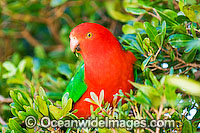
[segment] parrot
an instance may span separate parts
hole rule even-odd
[[[69,92],[69,95],[75,103],[73,108],[79,110],[74,114],[78,117],[88,118],[91,114],[90,109],[91,102],[85,101],[86,98],[90,98],[90,93],[93,92],[98,95],[104,89],[104,102],[108,102],[111,103],[113,99],[113,95],[117,93],[120,89],[124,92],[129,92],[133,87],[128,80],[134,81],[134,75],[133,66],[136,60],[136,58],[133,53],[129,51],[125,51],[120,43],[114,35],[106,28],[100,24],[94,23],[85,22],[80,24],[71,30],[69,37],[70,39],[70,48],[73,53],[79,53],[82,57],[84,63],[78,69],[78,71],[68,84],[66,92]],[[97,105],[94,105],[94,109],[98,107]]]

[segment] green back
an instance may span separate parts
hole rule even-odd
[[[70,99],[71,97],[74,102],[78,101],[80,97],[84,94],[87,89],[87,86],[84,81],[84,63],[81,63],[77,69],[77,70],[74,76],[70,81],[66,89],[65,93],[69,92],[67,93],[69,93],[69,97]]]

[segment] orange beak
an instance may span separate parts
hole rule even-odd
[[[79,42],[76,37],[70,37],[70,48],[73,53],[77,51],[80,51]]]

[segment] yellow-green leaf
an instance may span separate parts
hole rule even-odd
[[[56,120],[60,119],[62,116],[62,110],[56,107],[57,106],[50,105],[49,108],[50,112],[54,117]]]
[[[44,116],[48,116],[48,109],[47,104],[40,96],[36,96],[38,97],[36,98],[38,103],[39,110]]]

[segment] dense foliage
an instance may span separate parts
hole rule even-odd
[[[142,129],[138,128],[130,131],[131,132],[141,131],[142,132],[197,132],[200,119],[200,51],[200,8],[199,1],[193,0],[128,0],[97,1],[83,0],[78,1],[64,0],[17,0],[1,0],[0,3],[0,106],[0,131],[5,132],[29,132],[54,131],[58,132],[62,130],[68,132],[73,131],[77,132],[81,131],[90,132],[94,131],[103,132],[130,132],[125,129],[90,128],[86,129],[70,129],[50,128],[46,129],[42,128],[38,124],[35,129],[30,129],[25,126],[24,121],[28,115],[32,115],[36,117],[38,122],[44,116],[48,116],[52,119],[79,119],[73,114],[72,105],[72,100],[68,97],[68,93],[64,93],[65,89],[81,63],[82,58],[79,55],[78,59],[70,50],[69,45],[69,33],[73,27],[83,22],[93,22],[101,24],[110,29],[118,38],[124,48],[133,52],[137,59],[134,69],[135,81],[130,83],[136,88],[127,93],[119,92],[114,98],[114,103],[105,103],[103,100],[103,90],[101,94],[92,93],[91,97],[86,100],[92,103],[96,104],[100,107],[95,111],[91,106],[92,118],[97,117],[101,119],[106,116],[110,118],[127,119],[144,119],[148,120],[155,119],[172,119],[182,123],[174,128],[146,128]],[[119,102],[116,101],[116,97],[122,98]],[[126,101],[124,104],[122,99]]]

